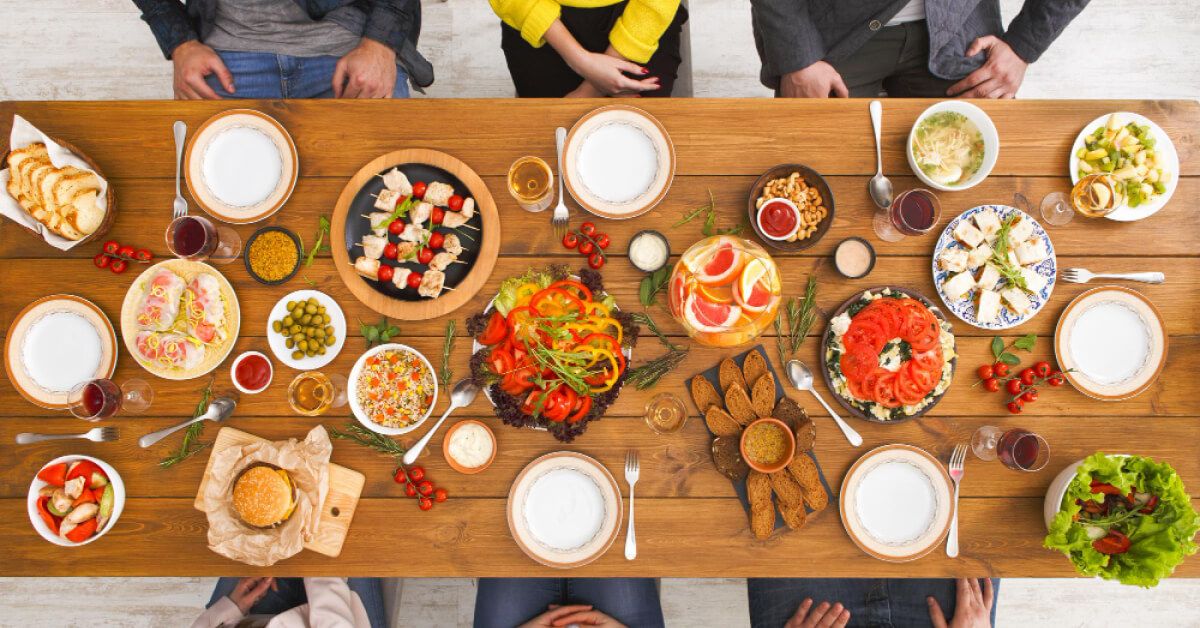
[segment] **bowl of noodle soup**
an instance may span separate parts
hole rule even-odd
[[[906,154],[911,169],[924,184],[941,191],[953,191],[969,189],[981,182],[989,175],[997,160],[1000,146],[998,133],[990,117],[980,108],[970,103],[961,101],[942,101],[927,108],[915,121],[908,137]]]

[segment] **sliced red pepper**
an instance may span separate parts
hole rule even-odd
[[[508,326],[504,316],[497,311],[493,311],[484,330],[477,339],[480,343],[486,345],[494,345],[503,342],[508,336]]]
[[[1130,539],[1124,534],[1114,529],[1110,529],[1105,537],[1093,541],[1092,545],[1095,550],[1103,554],[1112,555],[1124,553],[1128,551],[1131,545]]]
[[[567,419],[567,423],[575,423],[579,421],[591,411],[593,403],[593,397],[586,395],[579,395],[573,413]]]
[[[492,349],[489,359],[489,365],[492,369],[494,374],[503,376],[509,373],[515,367],[515,361],[511,352],[502,346],[497,346]]]
[[[37,509],[39,514],[43,520],[56,536],[59,532],[59,518],[51,514],[45,506],[49,500],[49,496],[42,496],[37,501]],[[65,463],[64,470],[65,472]]]
[[[578,281],[568,279],[558,281],[551,284],[548,288],[553,288],[576,291],[579,299],[585,301],[591,301],[593,298],[593,292],[586,286]]]
[[[538,312],[530,306],[522,306],[512,309],[509,313],[507,319],[509,332],[514,344],[534,342],[541,342],[536,336],[536,325],[530,320],[539,317]]]
[[[69,481],[78,477],[85,477],[90,487],[94,471],[102,473],[99,466],[88,460],[80,460],[70,471],[66,476],[66,480]]]
[[[66,538],[72,542],[79,543],[89,539],[97,531],[97,518],[92,518],[80,524],[66,534]]]
[[[1091,493],[1101,493],[1121,496],[1122,495],[1121,491],[1111,484],[1098,482],[1093,480],[1090,484]]]
[[[63,487],[65,484],[68,465],[65,462],[45,467],[37,473],[37,478],[52,486],[59,487]]]
[[[85,503],[92,503],[96,501],[95,497],[92,491],[85,488],[82,491],[79,497],[74,500],[71,505],[71,510]]]

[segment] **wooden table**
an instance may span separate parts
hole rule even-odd
[[[714,470],[708,452],[709,435],[699,419],[674,436],[655,436],[640,420],[644,402],[657,391],[686,395],[685,378],[733,352],[695,346],[683,369],[648,392],[627,388],[607,416],[569,448],[594,456],[619,477],[626,450],[638,449],[644,467],[638,489],[639,558],[625,561],[618,543],[602,558],[573,576],[1072,576],[1074,571],[1064,556],[1041,548],[1043,498],[1048,481],[1065,465],[1098,450],[1144,454],[1173,463],[1193,491],[1200,491],[1200,384],[1200,266],[1197,262],[1200,214],[1191,206],[1200,189],[1200,104],[1182,101],[980,101],[996,123],[1004,145],[994,172],[984,183],[968,191],[943,194],[944,220],[982,202],[1009,202],[1016,191],[1037,203],[1047,192],[1068,189],[1066,165],[1070,144],[1083,125],[1107,111],[1137,111],[1157,121],[1176,142],[1184,175],[1171,205],[1150,219],[1130,224],[1081,219],[1050,231],[1062,267],[1166,271],[1166,285],[1135,285],[1163,311],[1171,335],[1168,365],[1153,389],[1121,404],[1096,402],[1067,387],[1047,390],[1021,417],[1008,417],[999,398],[972,387],[974,367],[989,360],[991,334],[956,323],[961,358],[954,386],[928,417],[893,426],[853,422],[867,441],[862,449],[851,449],[813,399],[793,393],[819,424],[818,456],[835,491],[848,465],[873,446],[900,441],[922,447],[944,459],[980,425],[1024,426],[1046,436],[1054,454],[1045,472],[1024,474],[971,459],[962,486],[960,559],[950,561],[940,549],[912,564],[887,564],[865,556],[845,535],[835,510],[824,512],[804,529],[756,542],[728,481]],[[137,447],[137,436],[189,417],[204,379],[178,383],[152,379],[157,395],[150,415],[117,417],[123,438],[115,443],[12,445],[18,431],[77,432],[89,425],[26,403],[7,382],[0,386],[0,515],[0,575],[251,575],[528,576],[556,574],[525,557],[509,537],[504,503],[512,479],[534,456],[563,447],[544,433],[521,431],[500,424],[482,398],[460,416],[484,418],[498,435],[499,453],[490,470],[474,477],[456,474],[442,460],[439,436],[421,460],[430,475],[453,496],[430,512],[420,512],[392,481],[393,461],[352,444],[336,441],[333,461],[366,473],[367,483],[344,550],[337,560],[306,551],[269,569],[251,569],[207,550],[205,517],[191,506],[204,464],[204,454],[166,471],[156,465],[178,436],[146,451]],[[452,315],[460,322],[487,302],[503,278],[550,260],[580,264],[583,258],[563,249],[548,227],[549,214],[525,214],[504,190],[504,174],[517,157],[533,153],[553,163],[553,132],[601,103],[577,101],[416,100],[403,102],[160,102],[0,103],[4,130],[15,112],[91,154],[111,178],[121,208],[109,236],[162,252],[173,192],[172,120],[184,119],[192,128],[224,107],[251,106],[275,116],[290,130],[299,148],[301,179],[289,204],[266,223],[288,226],[308,241],[351,174],[378,154],[403,147],[429,147],[458,156],[483,176],[503,215],[501,258],[480,295]],[[681,212],[715,196],[722,225],[739,221],[753,179],[775,163],[804,162],[828,177],[837,201],[837,218],[825,239],[802,255],[778,256],[788,295],[800,293],[809,272],[819,277],[818,306],[827,312],[864,287],[900,283],[934,296],[929,269],[933,235],[886,245],[873,237],[866,183],[875,166],[866,101],[691,100],[637,103],[665,123],[675,143],[679,165],[669,196],[657,209],[632,222],[601,222],[620,255],[634,231],[652,226],[668,233],[676,256],[700,235],[699,222],[672,229]],[[24,508],[29,481],[44,461],[67,452],[99,456],[120,469],[131,495],[114,531],[87,547],[67,550],[42,542],[32,530]],[[98,244],[59,253],[7,220],[0,223],[0,327],[31,301],[48,293],[71,292],[93,300],[114,320],[134,272],[119,276],[91,267]],[[240,263],[222,268],[239,293],[244,324],[236,350],[265,349],[264,322],[269,308],[286,291],[303,287],[305,274],[341,303],[349,320],[379,318],[351,297],[326,256],[284,288],[268,289],[251,281]],[[289,415],[285,387],[295,372],[279,365],[274,384],[267,393],[244,398],[230,425],[272,439],[301,436],[318,423],[340,428],[347,412],[312,420]],[[912,123],[928,102],[893,100],[884,105],[884,162],[899,191],[915,185],[902,151]],[[851,234],[871,238],[881,257],[869,278],[848,282],[835,274],[828,259],[835,244]],[[1011,333],[1040,337],[1030,360],[1052,356],[1051,335],[1059,311],[1086,287],[1060,282],[1046,311]],[[636,308],[638,273],[618,256],[604,270],[605,282],[626,308]],[[437,360],[447,318],[401,325],[402,338]],[[354,333],[329,369],[347,372],[365,343]],[[453,372],[466,374],[470,343],[464,337],[454,351]],[[800,352],[806,363],[817,364],[819,324]],[[123,354],[115,379],[147,375]],[[651,314],[673,336],[683,333],[661,306]],[[661,351],[649,338],[636,354],[635,364]],[[1176,575],[1200,577],[1200,559],[1182,564]],[[216,370],[218,387],[229,386],[228,366]],[[257,225],[237,228],[245,238]]]

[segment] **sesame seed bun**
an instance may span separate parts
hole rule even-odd
[[[268,528],[273,527],[287,520],[295,509],[296,501],[296,487],[287,471],[264,463],[249,465],[240,473],[234,484],[232,499],[233,506],[239,518],[247,525],[258,528]]]

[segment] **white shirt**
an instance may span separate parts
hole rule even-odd
[[[899,25],[904,23],[922,20],[926,19],[925,4],[924,0],[909,0],[905,6],[884,25],[888,27]]]

